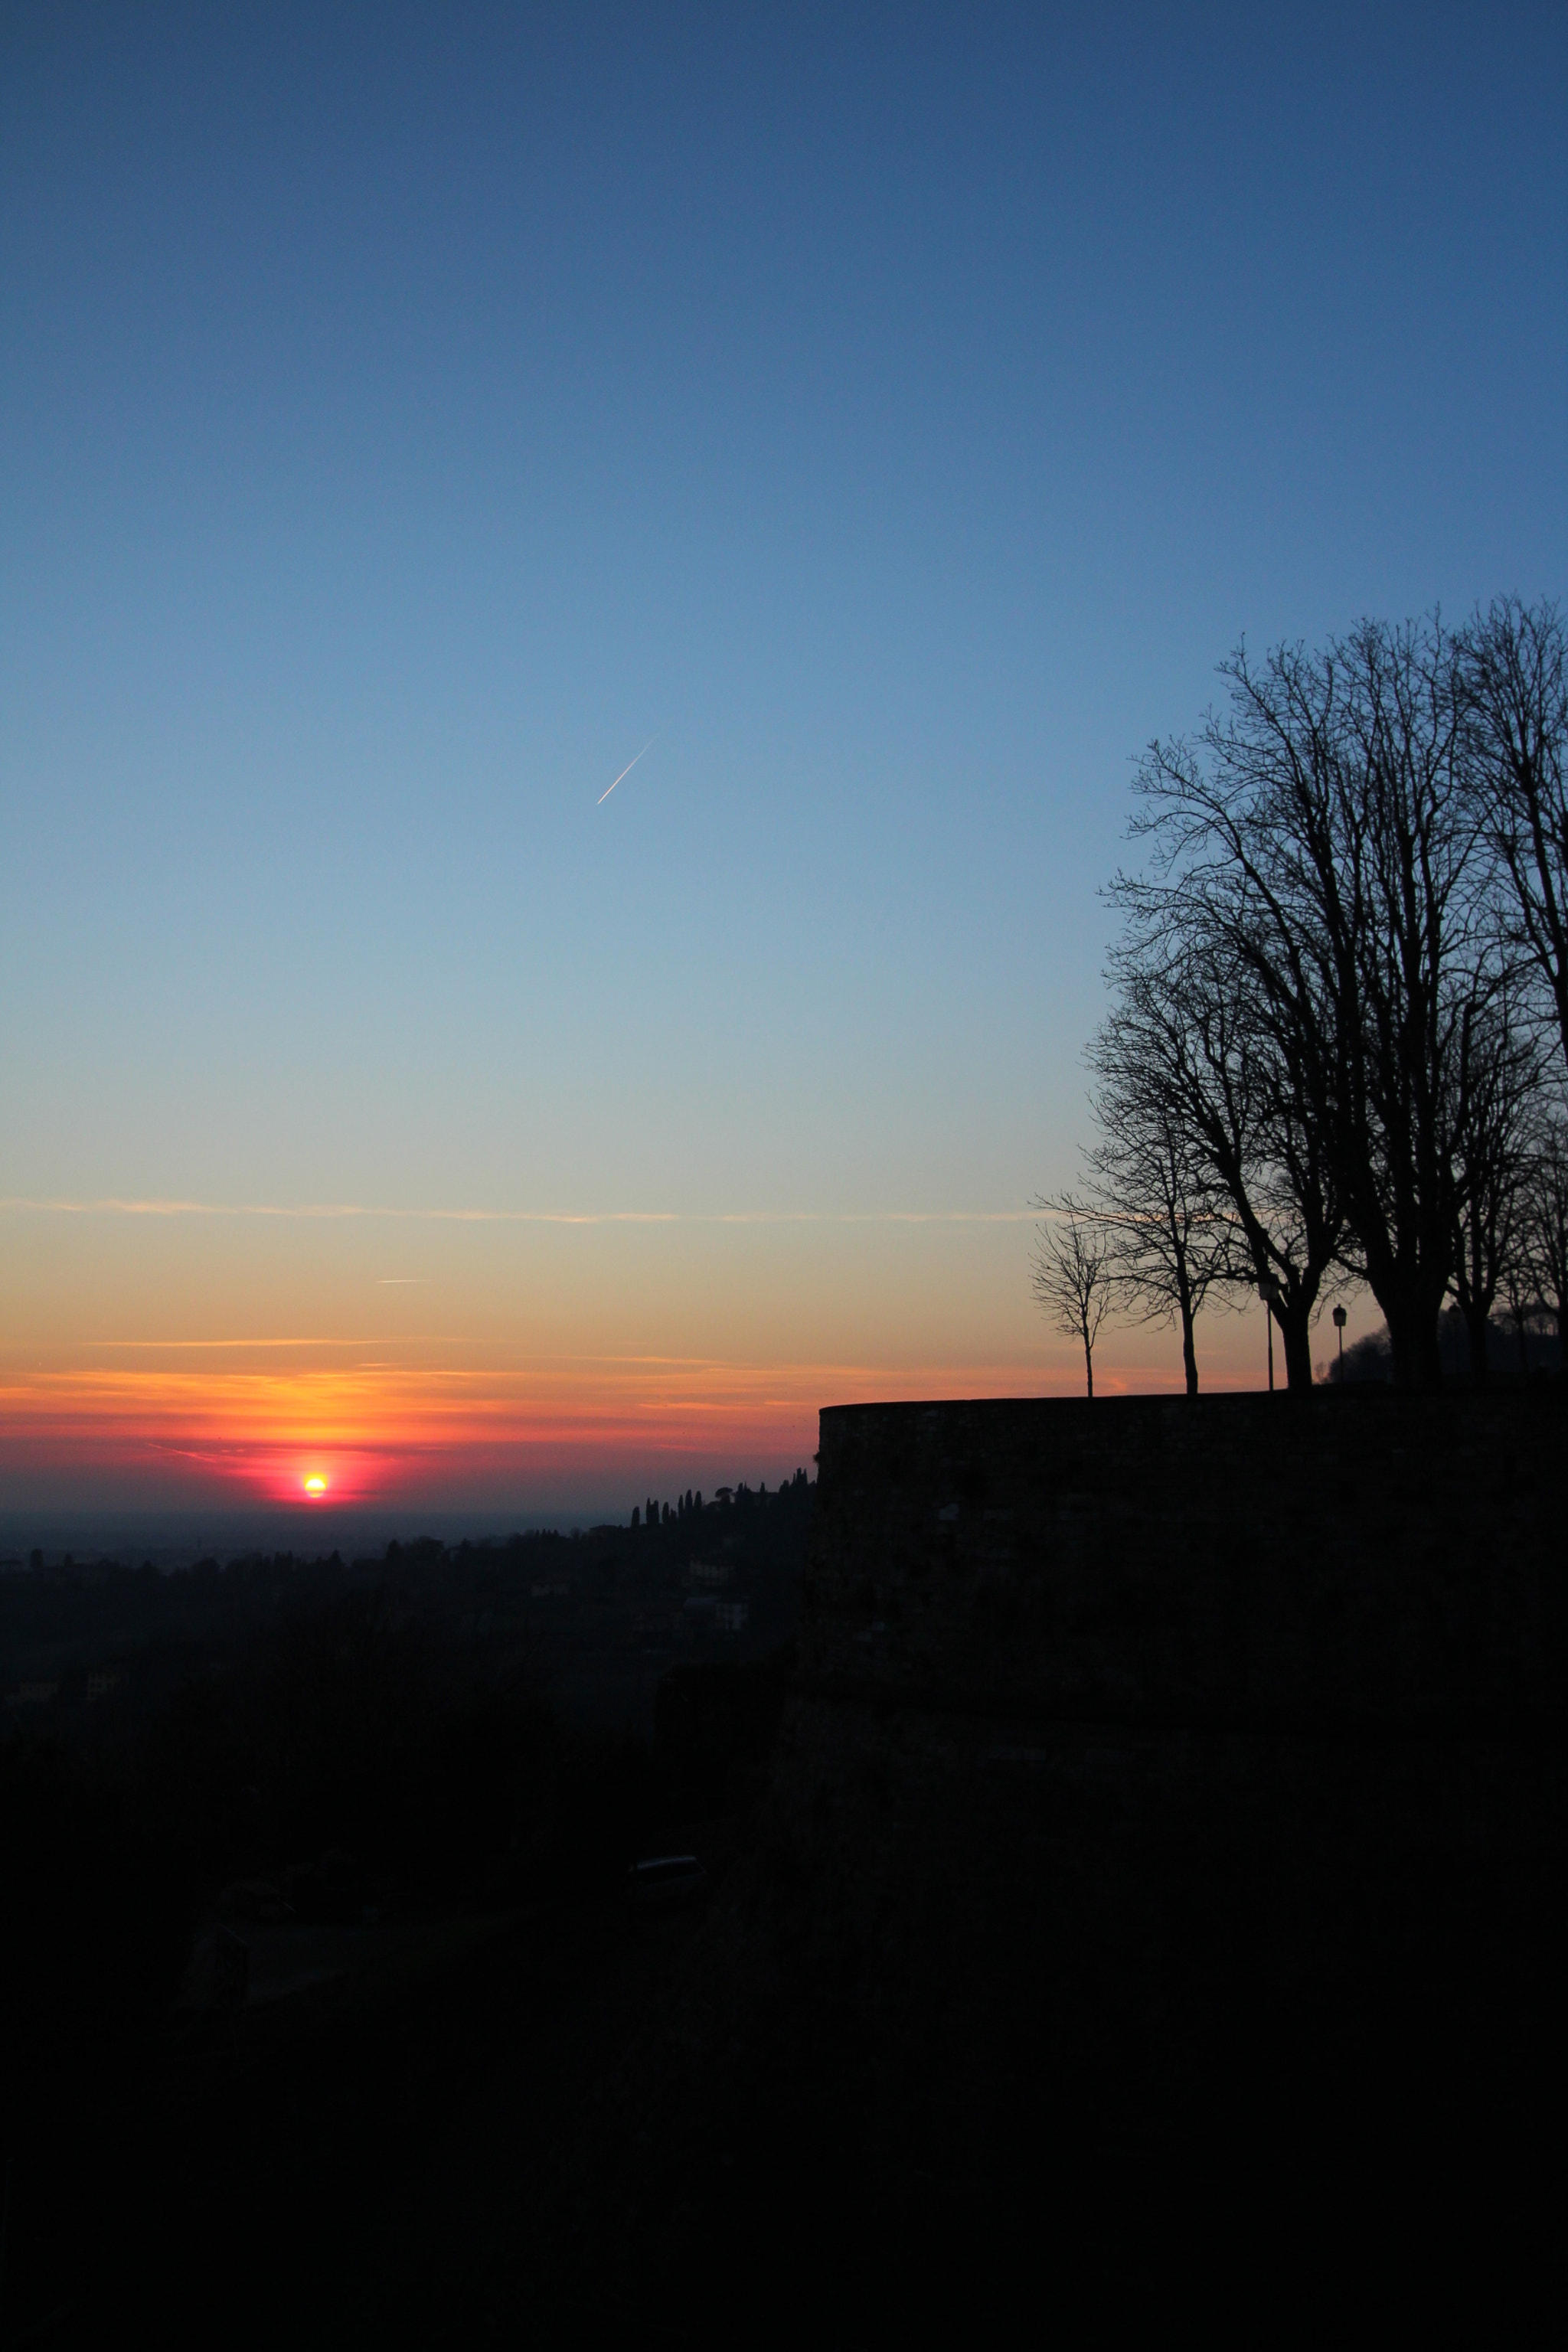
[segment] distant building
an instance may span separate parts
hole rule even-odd
[[[96,1703],[124,1685],[127,1678],[123,1669],[107,1668],[89,1672],[86,1680],[86,1699],[89,1704]]]
[[[743,1599],[715,1601],[715,1621],[719,1632],[738,1633],[743,1629],[749,1618],[749,1604]]]
[[[727,1581],[730,1574],[730,1564],[723,1562],[705,1562],[693,1559],[689,1561],[689,1575],[693,1584],[708,1587],[721,1586]]]
[[[58,1693],[59,1684],[56,1681],[24,1681],[7,1695],[7,1704],[13,1706],[42,1706],[52,1702]]]

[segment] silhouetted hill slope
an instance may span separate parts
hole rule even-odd
[[[1143,1401],[1121,1406],[876,1408],[826,1416],[800,1665],[787,1702],[777,1669],[694,1664],[663,1684],[652,1748],[541,1728],[564,1835],[503,1914],[426,1907],[444,1935],[270,2012],[208,2025],[33,2135],[20,2187],[30,2312],[75,2263],[82,2284],[58,2340],[98,2340],[114,2312],[156,2306],[169,2340],[489,2340],[709,2342],[777,2333],[866,2343],[937,2325],[1112,2326],[1138,2313],[1257,2336],[1311,2306],[1411,2314],[1433,2294],[1495,2330],[1541,2285],[1554,2230],[1550,2149],[1561,2098],[1561,1885],[1568,1851],[1561,1652],[1563,1397],[1479,1400]],[[623,1856],[680,1845],[708,1863],[709,1899],[660,1920],[627,1914]]]

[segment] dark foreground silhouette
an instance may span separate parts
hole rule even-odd
[[[775,1659],[676,1665],[661,1684],[651,1740],[574,1732],[526,1689],[453,1684],[362,1595],[351,1596],[225,1681],[185,1695],[115,1776],[33,1740],[0,1750],[7,1892],[5,2002],[11,2205],[1,2319],[7,2339],[83,2344],[155,2326],[163,2342],[636,2340],[677,2343],[786,2333],[868,2344],[942,2318],[1110,2334],[1133,2311],[1204,2316],[1257,2338],[1322,2303],[1331,2314],[1477,2297],[1493,2326],[1550,2284],[1559,2119],[1564,1786],[1561,1708],[1388,1723],[1147,1719],[1104,1703],[1017,1727],[973,1706],[942,1717]],[[657,1916],[627,1902],[627,1863],[663,1851],[699,1857],[707,1894]],[[1532,1461],[1538,1539],[1561,1514],[1561,1418],[1541,1402],[1517,1459]],[[856,1594],[873,1659],[887,1631],[874,1595]],[[954,1512],[994,1509],[962,1464]],[[237,1983],[222,1935],[271,1967]],[[1016,1638],[990,1601],[974,1620],[1003,1645]]]

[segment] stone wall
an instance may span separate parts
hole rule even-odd
[[[1411,1400],[1383,1391],[1180,1398],[991,1401],[837,1407],[822,1412],[819,1480],[800,1636],[800,1696],[1024,1723],[1045,1719],[1223,1727],[1487,1727],[1561,1718],[1568,1646],[1563,1528],[1565,1398],[1558,1389]]]
[[[1533,2151],[1555,2127],[1563,1959],[1560,1891],[1568,1860],[1564,1724],[1563,1392],[1410,1401],[1384,1393],[877,1405],[826,1411],[795,1691],[712,1976],[752,2017],[722,2015],[724,2045],[764,2053],[785,2113],[808,2118],[801,2171],[844,2152],[837,2202],[872,2249],[898,2242],[910,2277],[926,2252],[970,2284],[1010,2257],[1037,2295],[1081,2231],[1106,2227],[1104,2279],[1143,2271],[1168,2294],[1159,2230],[1203,2263],[1202,2309],[1247,2246],[1300,2220],[1300,2251],[1266,2259],[1269,2281],[1307,2276],[1363,2220],[1383,2242],[1394,2210],[1426,2217],[1417,2262],[1430,2263],[1433,2215],[1452,2213],[1455,2242],[1495,2246],[1476,2219],[1490,2197],[1521,2242],[1539,2235]],[[764,2113],[769,2092],[749,2082],[736,2106]]]

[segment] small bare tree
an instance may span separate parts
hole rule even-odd
[[[1089,1158],[1095,1215],[1110,1240],[1114,1289],[1135,1320],[1180,1322],[1186,1393],[1198,1393],[1194,1321],[1211,1289],[1237,1282],[1243,1248],[1221,1184],[1150,1039],[1126,1000],[1095,1035],[1088,1060],[1099,1081],[1092,1102],[1100,1139]]]
[[[1033,1280],[1036,1298],[1060,1331],[1081,1341],[1085,1354],[1087,1395],[1093,1398],[1092,1359],[1094,1344],[1111,1303],[1114,1284],[1111,1239],[1101,1219],[1085,1204],[1066,1194],[1039,1202],[1048,1218],[1038,1226]]]

